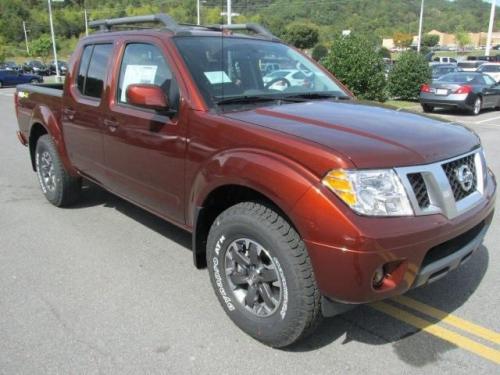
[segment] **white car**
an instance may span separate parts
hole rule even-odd
[[[456,64],[457,62],[457,60],[455,58],[443,56],[439,57],[440,56],[435,56],[437,57],[434,57],[431,64],[433,63],[444,64]]]
[[[496,82],[500,82],[500,63],[485,63],[480,66],[477,70],[479,72],[487,74],[493,78]]]
[[[307,75],[301,71],[297,69],[281,69],[268,74],[263,77],[263,82],[266,86],[273,81],[276,82],[272,84],[268,87],[275,90],[282,91],[289,87],[305,86],[306,82]]]

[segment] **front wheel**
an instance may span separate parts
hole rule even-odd
[[[481,113],[482,105],[482,101],[481,97],[477,97],[474,102],[473,108],[471,112],[474,115],[479,115],[480,111]]]
[[[39,138],[36,146],[35,155],[36,170],[40,185],[43,193],[49,202],[58,207],[67,206],[73,204],[79,199],[81,190],[81,179],[68,174],[61,161],[51,136],[47,134]]]
[[[283,347],[291,345],[304,337],[316,327],[321,318],[320,296],[309,257],[304,244],[299,235],[284,217],[268,206],[252,202],[244,202],[231,207],[217,217],[210,230],[207,243],[207,261],[212,285],[219,300],[226,313],[237,326],[251,336],[267,345],[274,347]]]

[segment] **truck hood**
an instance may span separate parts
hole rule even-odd
[[[252,110],[226,113],[226,117],[264,127],[313,142],[328,148],[348,158],[357,168],[387,168],[399,166],[407,166],[430,163],[450,158],[472,150],[480,144],[478,136],[463,125],[444,121],[431,117],[404,111],[400,111],[384,106],[354,101],[348,102],[312,101],[310,102],[263,107]]]

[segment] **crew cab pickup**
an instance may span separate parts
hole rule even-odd
[[[20,142],[27,146],[44,196],[55,206],[68,206],[77,201],[84,178],[192,233],[193,262],[197,268],[208,268],[213,289],[227,315],[245,332],[272,347],[282,347],[292,344],[313,330],[322,316],[332,316],[358,304],[389,298],[441,278],[470,258],[481,243],[494,213],[496,185],[477,134],[462,125],[359,101],[327,71],[300,52],[288,46],[259,25],[186,26],[178,24],[165,14],[98,21],[91,24],[101,30],[81,39],[70,62],[64,85],[20,85],[15,96]],[[279,70],[299,72],[300,80],[277,74],[271,80],[261,68],[267,63],[279,64]],[[161,29],[112,31],[117,24],[162,23]]]

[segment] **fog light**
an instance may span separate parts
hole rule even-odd
[[[384,280],[385,276],[385,273],[383,268],[382,266],[378,268],[377,268],[374,273],[372,282],[374,288],[379,288],[382,284]]]

